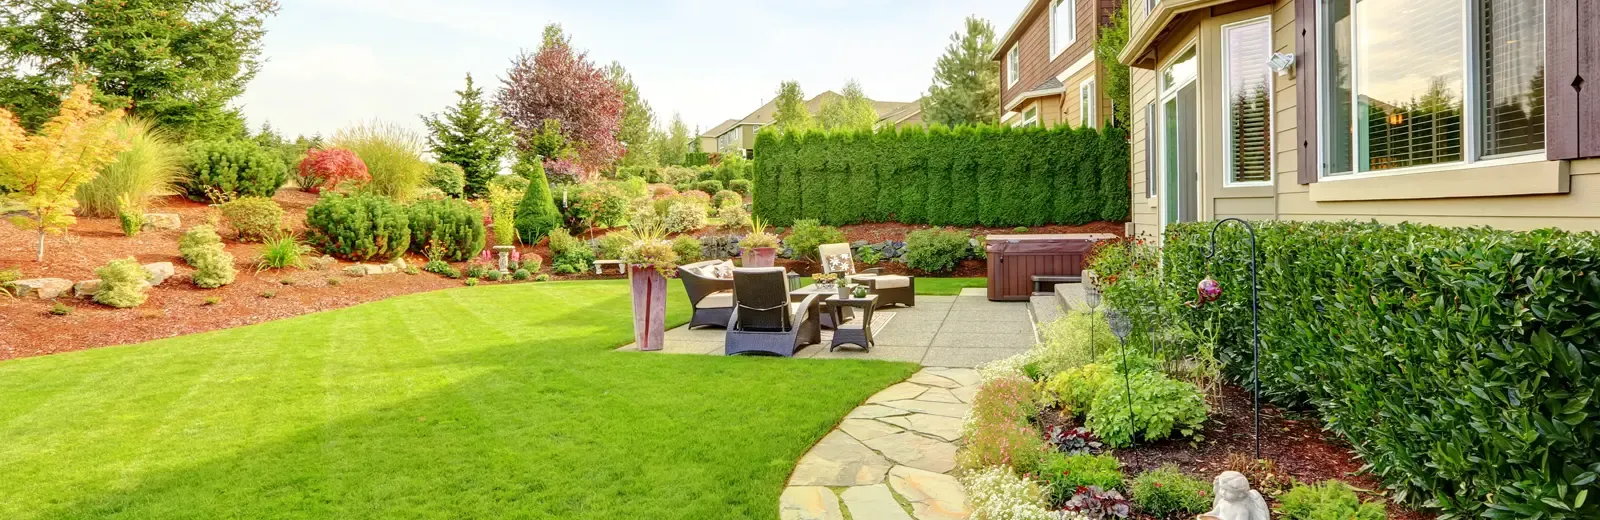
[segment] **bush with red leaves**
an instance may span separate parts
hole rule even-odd
[[[335,190],[340,185],[347,182],[369,182],[371,178],[366,165],[353,151],[339,148],[312,150],[298,164],[298,181],[303,190],[313,193]]]

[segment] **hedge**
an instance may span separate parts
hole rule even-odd
[[[775,225],[787,225],[798,219],[813,218],[829,225],[881,222],[966,226],[1030,226],[1128,220],[1130,207],[1129,170],[1127,136],[1121,129],[1019,128],[983,126],[848,132],[761,133],[757,141],[754,178],[754,213]]]
[[[1348,222],[1259,222],[1262,359],[1262,384],[1265,397],[1285,405],[1314,404],[1330,429],[1344,436],[1386,484],[1406,497],[1464,516],[1499,518],[1600,518],[1600,369],[1600,235],[1552,230],[1525,232]],[[1222,284],[1221,300],[1179,313],[1196,330],[1214,322],[1219,328],[1222,357],[1236,377],[1248,377],[1250,333],[1248,249],[1243,228],[1229,223],[1217,236],[1225,262],[1204,263],[1212,222],[1169,225],[1162,254],[1168,270],[1164,293],[1173,301],[1194,299],[1196,282],[1209,274]]]

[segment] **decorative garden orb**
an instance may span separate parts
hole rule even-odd
[[[1214,301],[1220,297],[1222,291],[1219,282],[1208,276],[1199,282],[1197,288],[1198,302],[1203,303]]]

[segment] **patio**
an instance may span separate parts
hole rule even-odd
[[[967,288],[957,296],[917,296],[915,307],[890,307],[877,310],[872,320],[875,343],[869,352],[848,344],[829,353],[832,330],[824,329],[822,343],[805,346],[793,357],[827,359],[874,359],[915,362],[925,366],[969,368],[1026,351],[1036,342],[1034,305],[1027,302],[992,302],[987,299],[986,288]],[[723,355],[725,330],[714,326],[693,329],[683,326],[667,331],[663,353],[682,354]],[[637,351],[637,347],[631,344],[618,350]]]

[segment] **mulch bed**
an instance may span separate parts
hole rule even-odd
[[[1139,443],[1132,447],[1113,450],[1113,454],[1122,464],[1124,473],[1130,477],[1169,464],[1178,465],[1184,472],[1206,480],[1227,469],[1226,461],[1231,453],[1254,454],[1252,398],[1249,390],[1225,384],[1219,393],[1212,398],[1210,416],[1204,427],[1202,442],[1179,438]],[[1304,483],[1314,483],[1335,478],[1353,486],[1371,498],[1377,498],[1384,490],[1376,479],[1360,471],[1362,464],[1346,443],[1323,430],[1319,420],[1303,412],[1287,411],[1263,402],[1261,412],[1261,457],[1276,462],[1278,471]],[[1042,432],[1056,425],[1077,426],[1077,420],[1054,409],[1041,413],[1039,421]],[[1394,504],[1388,504],[1388,519],[1418,520],[1433,519],[1435,515]],[[1267,496],[1269,504],[1275,503],[1272,496]]]

